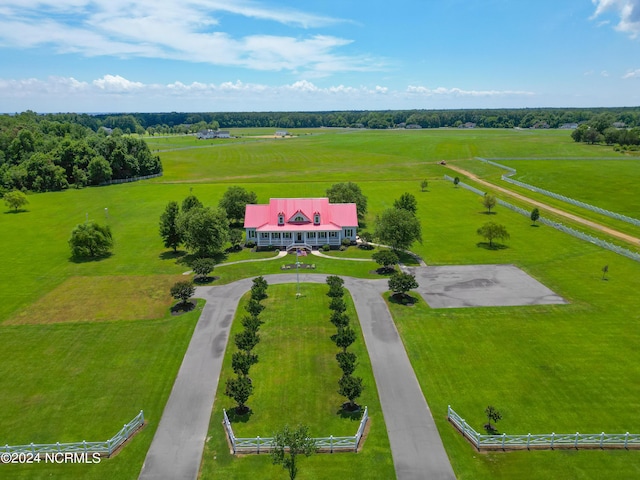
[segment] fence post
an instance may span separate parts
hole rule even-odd
[[[451,407],[452,406],[448,405],[447,415],[447,419],[449,420],[451,416]]]
[[[503,433],[502,436],[502,449],[504,450],[505,443],[506,433]]]
[[[57,450],[59,454],[61,451],[60,443],[58,442],[56,442]]]
[[[601,434],[600,445],[601,450],[603,446],[604,436],[605,438],[605,434],[603,431]]]
[[[531,435],[532,434],[528,433],[527,440],[527,449],[529,449],[530,445],[530,439]]]
[[[333,435],[330,435],[330,453],[333,453]]]
[[[574,448],[578,448],[579,432],[578,433],[577,431],[575,440],[574,444]]]
[[[257,454],[260,454],[260,436],[255,437],[257,438]]]
[[[554,438],[555,434],[556,433],[552,432],[551,437],[551,449],[554,449]]]
[[[87,451],[86,440],[83,440],[83,442],[84,452],[87,453]]]
[[[627,449],[628,442],[629,432],[626,432],[625,439],[624,448]]]
[[[32,441],[31,444],[30,443],[32,453],[35,455],[35,449],[34,444]]]

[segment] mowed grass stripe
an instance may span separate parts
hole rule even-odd
[[[268,455],[250,455],[234,457],[230,453],[221,423],[223,407],[230,413],[235,434],[239,437],[271,436],[275,431],[285,425],[307,424],[313,436],[353,436],[358,428],[361,414],[341,415],[341,405],[346,399],[338,394],[338,380],[342,374],[334,356],[339,350],[329,338],[335,331],[335,327],[330,323],[326,285],[300,284],[301,297],[296,299],[296,284],[270,285],[267,291],[269,298],[264,301],[266,308],[262,315],[264,322],[260,330],[261,341],[254,350],[259,356],[259,361],[250,371],[255,391],[247,403],[253,413],[239,418],[229,411],[234,407],[233,401],[224,395],[226,379],[234,376],[231,367],[231,355],[236,350],[232,336],[243,329],[239,321],[245,313],[242,307],[249,298],[248,294],[242,299],[233,325],[220,379],[209,430],[210,440],[206,443],[201,475],[202,479],[214,478],[237,479],[246,478],[259,471],[260,478],[273,479],[282,478],[282,468],[273,466]],[[365,389],[358,403],[369,407],[371,418],[371,429],[362,451],[357,454],[345,453],[330,455],[318,455],[302,461],[299,479],[362,478],[390,479],[395,477],[387,435],[368,356],[351,299],[347,292],[345,298],[352,325],[359,338],[348,350],[357,354],[359,364],[354,374],[362,377]]]

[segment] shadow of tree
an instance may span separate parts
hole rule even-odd
[[[348,419],[354,422],[359,422],[362,417],[362,409],[360,405],[356,404],[356,408],[352,410],[348,408],[349,402],[345,402],[335,413],[343,419]]]
[[[418,301],[418,299],[412,295],[400,293],[395,293],[389,296],[389,301],[395,304],[407,306],[411,306],[415,305]]]
[[[99,262],[107,259],[111,257],[113,253],[108,253],[97,256],[90,257],[84,256],[73,256],[69,257],[69,261],[73,263],[80,264],[95,262]]]
[[[501,250],[509,248],[507,245],[505,245],[493,242],[492,246],[487,242],[479,242],[475,245],[480,248],[483,248],[487,250]]]
[[[231,423],[247,423],[250,419],[254,412],[249,408],[247,408],[247,411],[239,415],[236,410],[237,407],[233,407],[227,410],[227,415]]]
[[[20,209],[20,208],[17,210],[13,210],[5,211],[4,214],[9,214],[9,215],[13,214],[17,214],[26,212],[30,212],[29,211],[28,209]]]
[[[170,251],[166,251],[161,253],[158,258],[161,260],[167,260],[178,259],[182,257],[188,253],[185,251],[179,250],[175,252],[172,250]]]

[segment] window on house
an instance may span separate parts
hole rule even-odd
[[[261,238],[264,239],[268,239],[269,237],[269,233],[261,233]]]
[[[284,215],[280,214],[278,217],[278,225],[283,225],[284,223]]]
[[[272,237],[278,239],[280,238],[280,233],[278,232],[274,233],[273,232]]]
[[[295,222],[304,222],[305,218],[300,215],[296,215],[298,216],[295,216],[294,221]]]
[[[249,238],[256,238],[256,231],[254,230],[250,230],[249,233]]]
[[[330,239],[331,238],[336,238],[337,236],[337,232],[329,232]]]
[[[284,232],[283,234],[283,238],[287,239],[291,239],[291,232]]]
[[[314,239],[316,237],[316,233],[314,232],[307,232],[307,238]]]
[[[354,236],[353,235],[353,229],[345,229],[345,236],[350,237]]]
[[[314,217],[314,224],[319,224],[320,222],[320,216],[319,214],[315,214]]]
[[[319,238],[326,238],[327,236],[327,232],[319,232]]]

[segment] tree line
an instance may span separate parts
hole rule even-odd
[[[32,112],[15,116],[0,115],[0,193],[13,190],[41,192],[63,190],[73,185],[79,188],[89,185],[97,185],[110,180],[155,174],[162,171],[161,158],[153,155],[144,140],[121,135],[116,132],[110,135],[104,129],[96,131],[80,123],[75,123],[79,116],[60,116],[64,121],[53,120],[48,116],[38,116]]]

